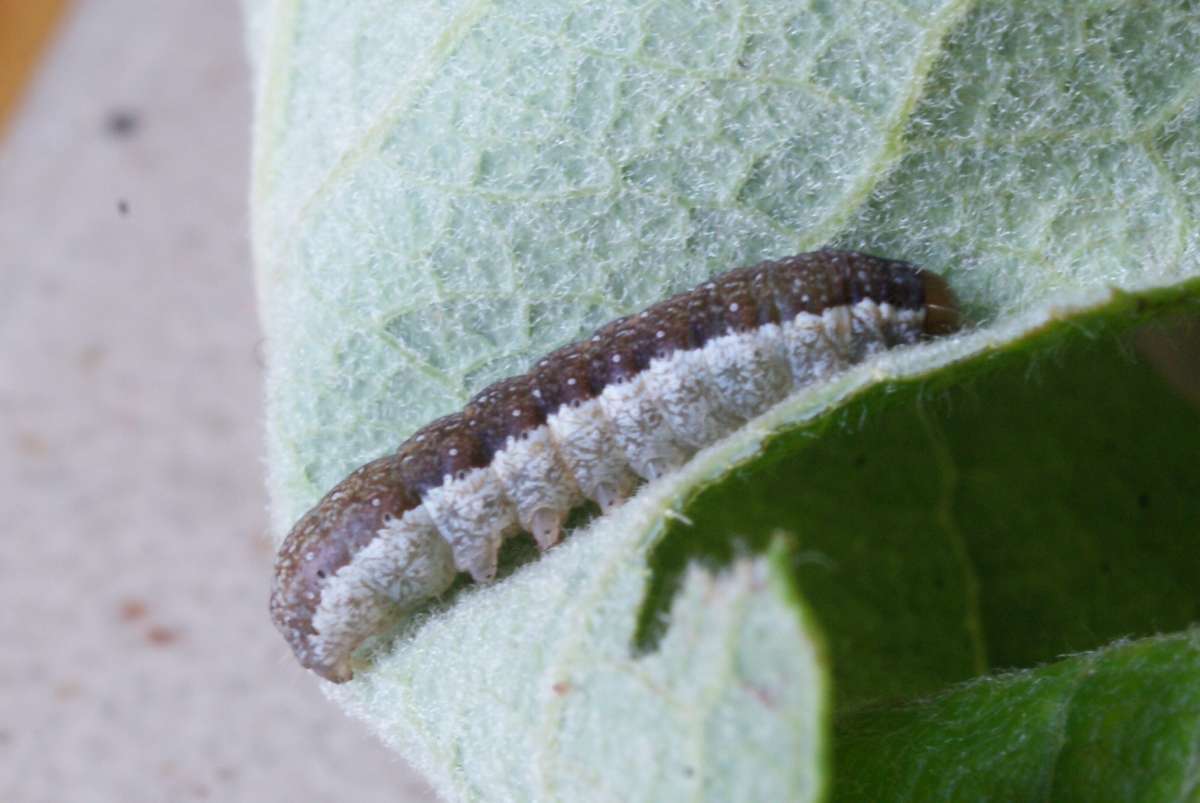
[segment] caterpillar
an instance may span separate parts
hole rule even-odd
[[[346,477],[297,522],[278,551],[270,603],[271,616],[301,664],[334,683],[351,679],[351,654],[391,616],[440,595],[463,570],[479,583],[493,580],[501,541],[517,531],[529,531],[543,551],[556,543],[567,512],[589,499],[607,511],[620,503],[639,480],[653,480],[793,392],[887,348],[954,331],[961,325],[957,301],[942,277],[907,263],[854,252],[823,250],[734,270],[599,329],[591,338],[559,349],[538,361],[530,372],[486,386],[460,412],[432,421],[392,453],[365,464]]]

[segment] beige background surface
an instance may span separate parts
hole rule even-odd
[[[239,5],[233,0],[187,3],[150,0],[94,0],[75,4],[0,146],[0,644],[0,801],[7,803],[117,801],[413,801],[430,799],[427,789],[403,764],[324,700],[312,678],[297,668],[267,620],[265,607],[270,560],[262,476],[260,360],[246,231],[250,101]]]

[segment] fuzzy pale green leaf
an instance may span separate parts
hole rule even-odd
[[[819,577],[792,593],[755,557],[709,571],[671,566],[671,518],[746,472],[767,471],[782,451],[804,461],[803,442],[832,443],[829,415],[859,409],[868,433],[890,388],[911,406],[926,387],[944,387],[988,354],[1020,355],[1077,315],[1099,328],[1139,307],[1195,299],[1200,267],[1200,14],[1191,3],[885,2],[812,3],[522,3],[265,0],[251,4],[251,47],[258,72],[253,239],[268,352],[268,463],[277,535],[349,469],[398,445],[417,425],[460,406],[470,393],[603,322],[727,268],[832,243],[911,260],[946,274],[980,326],[963,336],[885,357],[795,397],[545,556],[488,589],[469,589],[409,628],[339,697],[380,732],[415,756],[444,794],[462,799],[732,799],[729,788],[809,797],[828,787],[823,764],[827,682],[801,594],[821,598]],[[982,614],[961,628],[955,654],[901,663],[903,683],[871,669],[847,676],[847,660],[874,639],[911,658],[916,628],[884,628],[870,594],[840,601],[876,627],[856,631],[817,606],[840,686],[860,698],[920,691],[985,670],[990,621]],[[756,512],[755,527],[782,526],[804,545],[829,519],[797,518],[789,505]],[[970,436],[964,429],[935,451],[952,470]],[[1033,661],[1076,642],[1058,624]],[[945,607],[924,598],[901,611],[914,623]],[[775,696],[782,665],[792,666],[797,687]],[[883,441],[870,454],[886,465],[903,447]],[[982,505],[1005,503],[1000,480],[981,493]],[[894,502],[865,499],[853,507],[883,515]],[[777,635],[739,641],[747,622]],[[740,702],[747,689],[765,690],[760,709]],[[959,583],[960,606],[980,579]],[[744,536],[734,514],[725,535]],[[927,479],[945,493],[946,474]],[[852,479],[853,465],[829,473]]]
[[[639,596],[645,578],[636,570],[660,502],[649,493],[617,514],[621,526],[595,538],[575,539],[562,547],[569,570],[544,564],[509,578],[504,584],[460,599],[450,610],[425,622],[411,647],[387,654],[362,680],[330,691],[349,711],[373,723],[381,735],[435,779],[443,795],[453,800],[719,800],[724,801],[817,800],[825,785],[829,714],[828,688],[820,645],[795,592],[786,544],[781,541],[767,558],[743,559],[718,576],[696,569],[688,576],[674,606],[673,626],[653,654],[634,660],[628,642],[608,634],[633,632],[635,610],[626,602]]]

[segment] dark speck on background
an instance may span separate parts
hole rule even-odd
[[[45,438],[34,432],[19,432],[17,438],[17,446],[19,453],[26,456],[33,457],[42,457],[48,452],[48,444]]]
[[[80,368],[86,371],[92,371],[99,367],[106,357],[107,353],[105,348],[99,345],[93,344],[89,344],[79,351],[78,361]]]
[[[122,621],[136,621],[145,617],[147,610],[147,606],[143,601],[136,599],[127,599],[120,604],[119,611],[119,615]]]
[[[167,627],[160,625],[153,625],[147,631],[146,638],[149,643],[156,646],[164,646],[172,643],[178,640],[178,634],[173,630]]]
[[[117,202],[117,210],[120,215],[124,216],[128,214],[130,210],[130,207],[128,201],[124,199],[119,199]]]
[[[132,137],[137,131],[140,125],[140,118],[135,111],[128,109],[112,109],[108,113],[105,120],[105,130],[112,138],[121,139]]]

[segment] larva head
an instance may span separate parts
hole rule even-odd
[[[925,316],[923,331],[925,335],[945,335],[957,331],[963,323],[958,300],[943,277],[930,271],[920,270],[924,298]]]
[[[386,602],[363,584],[363,572],[352,565],[356,557],[377,538],[381,530],[418,503],[400,479],[396,454],[365,464],[339,483],[293,527],[277,554],[270,605],[271,617],[302,665],[331,681],[342,682],[350,679],[349,656],[371,632],[376,621],[386,610]],[[319,614],[334,604],[349,609],[349,627],[322,625]],[[344,609],[341,619],[348,620]]]

